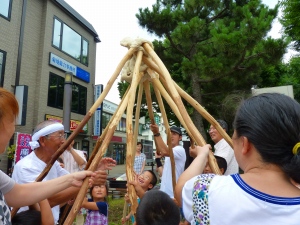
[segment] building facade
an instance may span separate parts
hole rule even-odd
[[[16,132],[30,134],[39,122],[48,119],[63,121],[63,102],[65,73],[70,71],[73,75],[70,130],[74,130],[94,102],[94,93],[96,50],[96,46],[100,41],[97,33],[91,24],[66,3],[62,0],[2,0],[0,10],[0,86],[14,93],[21,87],[22,107],[20,125],[16,127]],[[93,125],[91,119],[75,140],[75,147],[90,152],[92,148],[92,135]],[[1,156],[1,169],[6,172],[6,154]],[[15,136],[10,144],[16,144],[16,134]]]

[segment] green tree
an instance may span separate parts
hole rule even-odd
[[[299,15],[300,9],[300,1],[296,0],[283,0],[281,4],[282,4],[283,12],[283,16],[281,20],[280,20],[284,28],[284,33],[292,39],[293,43],[293,47],[298,51],[300,50],[300,19]]]
[[[214,116],[220,116],[222,101],[227,94],[240,92],[250,91],[251,85],[256,83],[263,68],[268,65],[276,64],[283,56],[287,43],[284,39],[278,39],[266,38],[266,34],[270,30],[272,21],[277,16],[278,6],[271,10],[258,0],[187,0],[183,1],[173,0],[158,0],[151,8],[139,9],[139,13],[135,15],[139,19],[139,24],[149,32],[157,35],[161,39],[154,41],[155,50],[166,66],[175,81]],[[201,116],[187,105],[193,121],[202,134],[206,137],[205,127]]]

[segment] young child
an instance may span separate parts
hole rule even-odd
[[[149,170],[146,170],[138,176],[135,177],[137,178],[133,181],[129,182],[128,183],[133,185],[139,198],[138,201],[143,197],[146,192],[152,189],[153,189],[157,182],[157,178],[153,171]],[[123,224],[130,219],[130,216],[132,218],[132,222],[134,222],[134,217],[133,217],[130,212],[125,218],[122,218],[122,224]],[[128,203],[129,201],[128,194],[125,195],[125,199]]]
[[[37,203],[29,207],[29,210],[23,211],[19,213],[16,214],[12,219],[12,225],[53,225],[54,223],[54,218],[52,213],[51,208],[47,199],[46,199],[44,200],[43,200],[37,204]]]
[[[85,198],[82,204],[82,207],[88,209],[86,220],[84,224],[85,225],[108,225],[108,205],[107,201],[108,189],[107,183],[106,185],[96,186],[92,187],[90,190],[91,199],[89,199]]]
[[[226,171],[227,169],[227,163],[225,159],[225,158],[218,156],[215,155],[216,160],[219,168],[223,176]],[[213,172],[210,167],[208,162],[207,162],[203,172],[204,174],[213,173]]]
[[[146,193],[142,199],[137,209],[136,225],[178,225],[180,222],[180,214],[178,206],[174,202],[167,194],[161,191],[157,190],[153,190]]]

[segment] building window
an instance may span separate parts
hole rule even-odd
[[[77,84],[73,82],[72,89],[72,105],[71,110],[76,113],[85,115],[86,114],[86,110],[87,92],[87,88],[78,84]]]
[[[108,124],[112,117],[112,114],[105,112],[103,112],[102,115],[102,128],[105,128]],[[126,118],[121,118],[117,126],[116,127],[116,131],[126,132]]]
[[[53,107],[61,109],[63,109],[63,104],[64,86],[64,78],[60,76],[50,73],[49,80],[48,99],[48,104],[46,105]]]
[[[6,56],[6,52],[2,51],[1,49],[0,52],[0,86],[3,87],[4,77],[5,68]]]
[[[47,105],[51,107],[62,109],[63,109],[64,84],[64,78],[55,74],[51,73],[50,72],[49,81],[48,97],[48,101]],[[72,87],[72,103],[71,110],[72,112],[85,115],[86,113],[87,92],[87,88],[73,82]]]
[[[12,0],[0,0],[0,16],[1,16],[9,20],[10,20],[11,12],[11,8]]]
[[[80,62],[86,65],[88,65],[88,51],[89,45],[87,40],[85,39],[79,34],[67,25],[56,18],[54,18],[53,34],[52,45],[62,51],[69,55]]]

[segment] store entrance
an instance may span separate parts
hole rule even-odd
[[[124,144],[113,144],[113,153],[112,158],[115,159],[118,165],[123,164],[124,164],[125,159],[125,155],[126,151],[125,152],[126,145]]]

